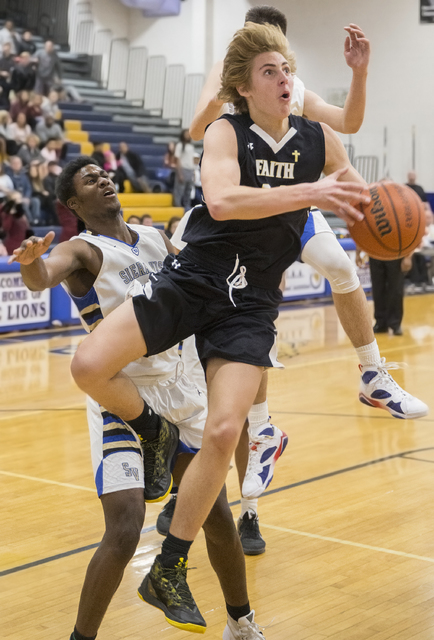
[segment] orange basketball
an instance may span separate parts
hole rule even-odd
[[[371,201],[368,205],[361,204],[357,206],[365,217],[361,222],[356,222],[349,230],[352,237],[357,245],[371,257],[381,260],[392,260],[404,257],[411,253],[420,243],[425,232],[425,220],[424,207],[420,198],[410,187],[392,182],[381,182],[368,185]]]

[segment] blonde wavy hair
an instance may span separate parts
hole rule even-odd
[[[218,98],[234,105],[236,112],[241,113],[248,112],[247,100],[238,93],[237,87],[249,88],[254,58],[261,53],[272,52],[280,52],[288,63],[293,74],[296,70],[296,63],[295,54],[290,49],[288,41],[279,28],[268,24],[259,24],[248,22],[243,28],[237,31],[228,47],[224,62],[221,80],[221,87],[218,94]]]

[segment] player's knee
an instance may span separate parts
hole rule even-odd
[[[71,363],[71,373],[76,383],[80,389],[88,393],[97,379],[98,380],[102,373],[98,362],[98,358],[93,357],[89,350],[86,350],[82,343],[79,347]]]
[[[211,422],[206,432],[206,439],[216,452],[220,453],[222,455],[230,455],[235,450],[242,428],[244,421],[239,421],[234,417],[230,416]]]
[[[343,254],[326,265],[326,277],[329,281],[333,293],[344,294],[354,291],[359,287],[360,283],[355,266],[347,255]]]
[[[141,527],[137,526],[137,522],[130,520],[129,521],[119,522],[106,531],[105,537],[107,542],[108,542],[112,553],[117,557],[118,561],[123,563],[126,565],[133,556],[136,550],[140,540]]]

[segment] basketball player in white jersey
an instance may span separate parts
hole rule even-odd
[[[361,374],[359,397],[364,404],[385,409],[394,417],[412,419],[427,415],[428,408],[423,402],[403,391],[387,372],[388,366],[380,354],[373,330],[368,306],[354,266],[336,238],[334,233],[320,211],[311,210],[302,238],[302,248],[299,259],[313,267],[330,282],[333,298],[339,318],[359,357]],[[242,497],[238,526],[245,553],[249,555],[265,552],[265,542],[260,534],[257,512],[257,498],[266,488],[272,479],[274,464],[278,458],[275,453],[281,445],[283,433],[269,422],[269,413],[266,395],[267,377],[265,372],[259,393],[249,414],[248,438],[244,431],[235,454]],[[336,131],[347,134],[358,132],[363,121],[366,98],[366,84],[370,51],[370,45],[363,32],[356,24],[350,24],[344,48],[345,59],[352,72],[351,85],[343,108],[328,104],[314,92],[305,89],[303,82],[295,74],[291,103],[291,114],[326,123]],[[234,108],[219,97],[223,61],[219,61],[213,67],[203,88],[190,128],[192,140],[202,140],[207,125]],[[278,27],[286,34],[287,23],[285,15],[274,7],[264,5],[250,8],[244,21],[260,24],[268,23]],[[186,245],[181,241],[188,217],[181,221],[171,243],[179,249]],[[189,341],[186,350],[192,349]]]
[[[62,192],[76,176],[85,177],[89,207],[79,210],[87,229],[79,235],[56,246],[45,260],[41,259],[54,237],[54,232],[49,232],[44,239],[35,237],[25,241],[14,253],[14,259],[20,263],[23,280],[31,290],[41,290],[62,284],[76,305],[84,328],[90,332],[123,301],[135,285],[145,285],[151,274],[159,271],[171,245],[155,228],[124,224],[114,186],[105,171],[95,165],[92,158],[81,157],[64,168]],[[76,624],[70,640],[88,640],[95,638],[108,606],[121,580],[125,567],[133,555],[139,542],[145,514],[144,488],[149,479],[144,473],[140,441],[130,426],[88,397],[87,408],[95,482],[104,512],[106,529],[103,539],[88,568],[82,591]],[[175,481],[179,484],[183,470],[201,445],[206,414],[206,397],[183,373],[177,347],[150,358],[142,357],[126,366],[122,371],[134,384],[143,399],[159,413],[179,428],[179,443],[174,471]],[[228,614],[237,619],[238,607],[248,604],[244,556],[224,490],[223,489],[204,526],[210,560],[219,578],[228,608]],[[187,622],[182,628],[192,630]],[[257,625],[249,621],[252,630]]]

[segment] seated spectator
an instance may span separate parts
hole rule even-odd
[[[139,155],[134,152],[130,151],[126,142],[119,142],[119,150],[115,157],[118,161],[118,176],[119,192],[123,193],[124,189],[124,181],[129,180],[134,192],[149,193],[151,190],[146,177],[145,167]]]
[[[24,167],[28,167],[33,161],[37,161],[42,163],[46,161],[45,160],[41,153],[39,146],[40,142],[39,138],[32,132],[27,138],[25,143],[19,149],[16,155],[20,157],[23,163]]]
[[[130,215],[126,222],[129,224],[140,225],[142,224],[142,220],[141,217],[134,215]]]
[[[38,136],[44,145],[48,140],[56,140],[63,145],[65,141],[64,133],[60,125],[56,122],[52,116],[46,116],[43,120],[37,124],[35,128],[35,132]]]
[[[53,139],[49,139],[46,143],[41,150],[41,154],[44,159],[44,161],[48,163],[53,162],[58,165],[59,152],[58,154],[58,141]]]
[[[4,105],[7,105],[9,101],[9,95],[11,88],[11,76],[12,70],[15,64],[14,57],[10,52],[10,43],[5,43],[2,47],[2,54],[0,58],[0,86],[2,90],[2,101]]]
[[[18,149],[18,146],[11,136],[10,126],[12,122],[10,115],[8,111],[2,110],[0,113],[0,125],[1,153],[1,161],[3,162],[7,156],[15,155]]]
[[[9,161],[10,165],[8,173],[13,182],[14,190],[18,192],[21,196],[21,203],[28,219],[33,224],[39,224],[40,216],[40,202],[38,198],[32,198],[32,189],[30,181],[23,167],[21,158],[17,156],[12,156]]]
[[[60,110],[58,104],[59,100],[59,96],[57,92],[51,89],[47,97],[43,98],[41,108],[43,117],[51,116],[54,120],[60,124]]]
[[[32,56],[36,53],[36,46],[33,40],[33,36],[31,31],[27,30],[22,33],[21,39],[19,43],[19,50],[21,55],[24,52],[28,52]]]
[[[47,167],[47,174],[43,180],[43,185],[44,189],[48,192],[54,207],[55,205],[56,197],[56,193],[55,188],[58,175],[63,171],[56,161],[49,161]]]
[[[2,241],[6,249],[8,255],[12,254],[30,234],[30,226],[22,203],[19,194],[14,193],[11,199],[0,204],[0,226],[3,231],[4,237]]]
[[[6,173],[5,168],[5,163],[1,161],[0,166],[0,201],[7,199],[14,191],[14,185],[10,176]]]
[[[57,83],[60,83],[62,72],[60,60],[55,50],[53,42],[49,40],[44,43],[44,48],[36,51],[35,56],[37,63],[35,92],[47,96],[52,86]]]
[[[173,169],[166,180],[167,187],[169,188],[169,191],[173,191],[174,182],[175,178],[175,171],[177,166],[177,162],[175,156],[175,142],[168,143],[166,153],[164,157],[164,165],[167,169]]]
[[[118,165],[115,154],[110,150],[104,152],[104,159],[103,168],[109,175],[109,176],[115,184],[118,191],[118,186]]]
[[[19,113],[24,113],[27,117],[30,100],[30,93],[26,90],[21,90],[16,96],[15,100],[11,104],[10,111],[11,119],[15,122]]]
[[[151,215],[149,214],[144,214],[141,219],[141,224],[145,226],[153,226],[153,220]]]
[[[104,168],[105,159],[104,150],[104,143],[102,142],[93,142],[93,151],[90,157],[94,159],[95,163],[102,168]]]
[[[60,226],[61,224],[62,230],[59,239],[59,243],[63,242],[68,240],[74,236],[78,235],[79,231],[79,221],[77,217],[64,205],[58,200],[56,202],[56,213]]]
[[[39,164],[37,161],[33,161],[30,165],[28,173],[29,180],[32,188],[32,192],[31,197],[39,199],[40,205],[40,210],[39,225],[53,225],[57,224],[57,220],[55,212],[54,201],[49,192],[45,188],[41,177]]]
[[[170,239],[173,235],[181,219],[181,218],[177,216],[174,216],[168,221],[167,226],[165,231],[165,235]]]
[[[175,155],[177,162],[177,167],[175,175],[174,192],[173,190],[174,205],[178,207],[181,206],[186,210],[190,208],[191,197],[194,184],[195,160],[194,161],[195,152],[188,129],[184,129],[181,133],[180,140],[176,145],[175,150]]]
[[[11,55],[15,56],[19,53],[19,49],[21,38],[16,32],[14,26],[14,22],[9,19],[5,21],[4,27],[0,31],[0,45],[2,48],[5,44],[9,45]]]
[[[31,92],[34,89],[36,80],[36,74],[34,65],[28,52],[23,52],[19,58],[11,73],[11,88],[16,94],[23,90]]]
[[[27,119],[25,113],[19,112],[17,117],[16,122],[12,122],[9,128],[11,137],[17,144],[19,147],[25,143],[32,132],[31,128],[27,123]]]
[[[84,102],[78,90],[74,85],[69,84],[57,84],[53,86],[54,90],[58,93],[60,102],[70,102],[79,103]]]
[[[31,126],[32,130],[35,130],[36,125],[43,120],[42,107],[43,96],[35,93],[31,96],[27,110],[27,116],[28,124]]]

